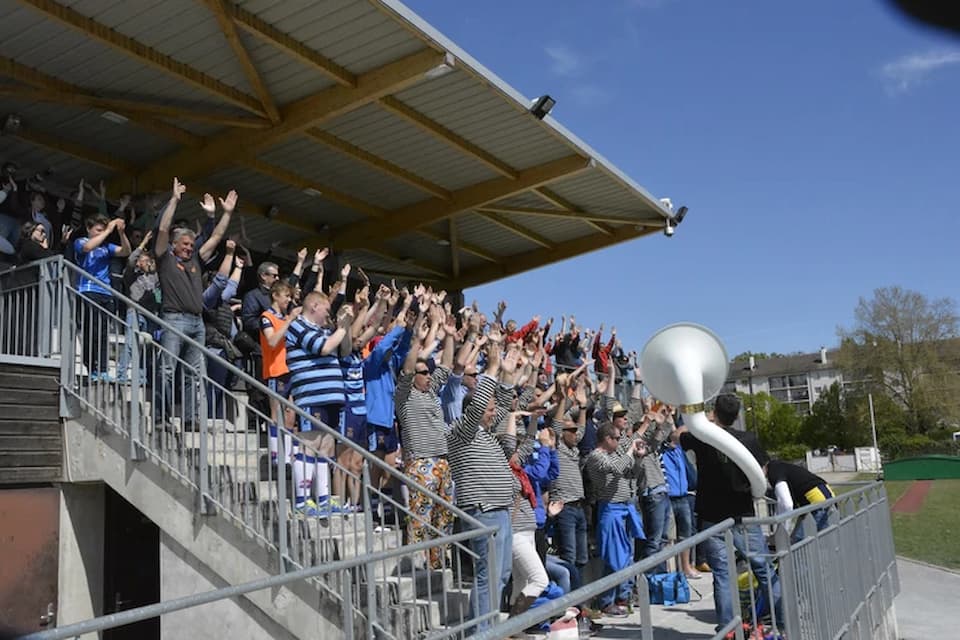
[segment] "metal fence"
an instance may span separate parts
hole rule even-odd
[[[495,554],[494,529],[487,527],[275,393],[243,370],[243,363],[228,361],[116,291],[101,297],[80,291],[76,283],[85,273],[59,256],[0,273],[0,355],[9,360],[59,359],[64,416],[91,415],[99,429],[109,429],[129,439],[129,460],[155,462],[197,493],[196,512],[226,518],[274,555],[269,570],[277,574],[313,567],[308,576],[326,596],[340,605],[344,630],[363,629],[364,637],[408,637],[428,632],[463,637],[476,623],[497,615],[498,603],[491,602],[490,613],[479,617],[469,607],[469,594],[477,586],[472,567],[479,544]],[[293,486],[294,467],[325,457],[335,488],[342,482],[360,488],[357,505],[330,505],[311,514],[295,509],[296,496],[307,489]],[[431,523],[409,509],[402,493],[424,493],[432,508],[450,509],[465,531],[455,537],[433,528]],[[437,537],[424,545],[407,546],[407,524],[415,518]],[[430,569],[429,550],[439,548],[445,564],[441,570]],[[338,462],[334,452],[355,451],[355,462],[349,466]],[[265,440],[271,426],[277,429],[275,456]],[[305,434],[294,429],[303,420],[313,429]],[[373,470],[388,481],[382,484],[370,482]],[[346,561],[349,571],[329,568]],[[398,488],[397,496],[388,492],[389,484]]]

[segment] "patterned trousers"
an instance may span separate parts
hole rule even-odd
[[[408,520],[409,543],[414,544],[452,533],[454,517],[450,511],[441,505],[435,503],[432,498],[420,491],[411,490],[409,498],[409,507],[412,515]],[[411,459],[406,463],[405,473],[418,483],[448,502],[453,502],[452,490],[453,486],[452,477],[448,461],[441,457]],[[429,554],[431,569],[442,569],[445,552],[444,545],[431,548]]]

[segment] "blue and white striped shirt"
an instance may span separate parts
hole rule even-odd
[[[287,364],[291,374],[291,384],[290,391],[297,406],[302,408],[345,403],[344,381],[338,357],[334,354],[322,355],[321,351],[332,330],[317,326],[300,316],[290,326],[286,333],[287,355]]]
[[[358,352],[354,351],[347,356],[340,358],[340,362],[344,383],[346,402],[346,408],[353,416],[366,416],[367,412],[365,400],[365,392],[363,372],[364,360]]]

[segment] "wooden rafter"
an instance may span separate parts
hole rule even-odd
[[[124,162],[113,155],[97,151],[59,137],[50,135],[39,131],[21,127],[14,135],[18,138],[32,145],[41,146],[108,169],[117,172],[128,171],[132,166]]]
[[[307,65],[320,71],[344,86],[349,87],[356,87],[358,83],[357,76],[346,69],[289,36],[253,14],[229,2],[226,6],[228,11],[239,27],[281,49]]]
[[[506,178],[517,179],[519,172],[483,149],[435,121],[420,113],[392,96],[387,96],[380,99],[377,103],[383,108],[417,126],[431,135],[479,161]]]
[[[407,87],[421,79],[426,72],[445,61],[444,54],[427,49],[375,69],[359,76],[356,88],[333,86],[284,107],[281,114],[281,122],[254,135],[244,131],[229,132],[218,136],[199,151],[183,150],[166,157],[143,169],[138,175],[121,177],[118,181],[127,184],[135,177],[143,188],[148,189],[158,185],[165,185],[171,176],[191,177],[204,174],[236,162],[238,158],[252,157],[283,139],[306,130],[321,122],[341,115],[391,92]]]
[[[110,46],[138,60],[181,80],[189,83],[223,100],[258,115],[264,115],[263,108],[256,99],[220,81],[135,40],[70,8],[49,0],[19,0],[19,1],[99,42]]]
[[[488,262],[496,263],[502,259],[501,257],[494,255],[478,246],[462,240],[458,235],[458,243],[459,249],[466,253],[469,253]],[[440,233],[428,228],[421,228],[416,230],[416,233],[432,239],[436,241],[446,240],[450,240],[449,238]]]
[[[381,246],[375,247],[362,247],[361,250],[387,259],[393,261],[411,266],[426,273],[445,278],[449,277],[449,274],[441,270],[437,267],[423,263],[423,262],[409,257],[403,256],[396,252]]]
[[[271,123],[265,119],[199,110],[189,107],[178,107],[126,99],[105,98],[84,92],[69,92],[44,90],[18,86],[2,86],[0,90],[0,95],[56,104],[88,107],[112,111],[123,114],[136,114],[157,117],[174,118],[218,125],[226,127],[253,128],[259,129],[269,127]]]
[[[305,132],[307,137],[336,150],[377,170],[391,176],[425,192],[448,201],[451,193],[442,187],[431,182],[351,143],[318,128],[311,128]]]
[[[552,248],[555,246],[553,242],[532,230],[514,221],[499,213],[482,210],[477,210],[476,213],[481,217],[492,222],[516,235],[545,248]]]
[[[339,247],[355,246],[372,238],[385,240],[446,218],[461,211],[482,207],[486,204],[541,185],[561,177],[577,173],[593,165],[592,159],[572,155],[522,170],[515,179],[497,178],[452,192],[450,200],[432,199],[393,210],[383,221],[355,223],[347,226],[335,234]]]
[[[277,166],[270,164],[258,159],[245,159],[243,164],[262,174],[301,190],[308,189],[313,189],[320,192],[320,197],[342,205],[358,212],[377,219],[383,218],[389,211],[340,191]]]
[[[653,227],[662,228],[663,224],[662,220],[641,220],[620,216],[584,211],[580,212],[556,209],[549,209],[530,207],[499,205],[495,203],[483,206],[483,211],[511,214],[519,214],[533,216],[562,218],[582,221],[607,222],[605,223],[644,225]]]
[[[582,213],[581,209],[555,192],[545,187],[538,187],[532,191],[548,202],[556,206],[571,212]],[[604,234],[609,236],[613,234],[613,229],[607,225],[584,217],[583,222]]]
[[[47,91],[59,94],[74,95],[86,94],[86,91],[82,88],[54,77],[5,57],[0,57],[0,74],[41,91]],[[202,141],[201,137],[151,116],[126,111],[121,109],[117,112],[130,119],[130,121],[153,133],[167,138],[189,147],[199,147]]]
[[[610,235],[599,233],[559,243],[552,248],[541,248],[510,257],[495,264],[478,267],[465,272],[458,278],[446,283],[441,283],[447,290],[462,289],[513,275],[626,241],[642,237],[656,232],[656,229],[638,229],[632,226],[625,226],[614,230]]]
[[[253,62],[240,37],[231,11],[225,0],[204,0],[207,5],[216,18],[225,37],[251,86],[257,95],[264,111],[272,122],[279,122],[280,115],[274,100],[266,84]]]

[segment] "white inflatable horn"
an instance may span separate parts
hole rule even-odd
[[[765,496],[767,485],[764,473],[758,462],[745,446],[731,434],[708,420],[704,411],[703,403],[717,395],[726,381],[729,364],[727,353],[720,339],[706,327],[691,323],[678,323],[662,328],[653,335],[643,349],[640,360],[645,385],[656,399],[679,407],[684,423],[692,435],[723,453],[742,470],[750,482],[752,495],[759,502]],[[757,516],[765,516],[766,512],[758,510]]]

